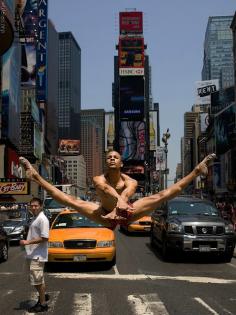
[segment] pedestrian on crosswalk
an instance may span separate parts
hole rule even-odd
[[[38,302],[27,311],[33,313],[48,311],[48,306],[45,301],[49,299],[49,296],[45,294],[44,267],[45,262],[48,260],[48,248],[49,226],[49,222],[47,218],[44,214],[42,210],[42,201],[38,198],[33,197],[29,203],[30,211],[34,217],[29,227],[28,235],[26,240],[21,240],[20,243],[21,246],[25,246],[26,254],[26,260],[29,274],[30,284],[35,287],[39,294]]]

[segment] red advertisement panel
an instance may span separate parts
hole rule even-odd
[[[120,34],[142,34],[143,32],[143,13],[141,12],[120,12],[119,16],[120,28]]]
[[[22,168],[19,163],[19,157],[14,149],[8,148],[6,150],[7,154],[6,173],[5,171],[6,178],[22,178]]]
[[[142,38],[120,38],[119,43],[119,67],[122,68],[144,68],[144,39]]]

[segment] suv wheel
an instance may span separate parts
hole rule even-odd
[[[8,248],[6,243],[5,243],[0,250],[0,260],[3,261],[7,261],[8,259]]]
[[[232,251],[228,251],[221,255],[223,261],[226,263],[232,262],[231,261],[232,257],[233,257],[233,253],[235,252]]]

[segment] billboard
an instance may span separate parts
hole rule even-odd
[[[120,33],[121,35],[130,34],[142,34],[143,32],[143,13],[134,11],[135,12],[120,12],[119,15]]]
[[[36,50],[37,69],[36,80],[37,90],[36,88],[37,93],[36,97],[39,104],[41,108],[44,108],[47,98],[47,51],[48,21],[47,17],[48,13],[48,0],[38,1],[38,38]]]
[[[123,172],[128,175],[135,175],[140,174],[144,175],[145,174],[145,170],[143,165],[125,165],[124,167],[123,165],[122,172]]]
[[[21,62],[20,57],[20,47],[19,43],[13,43],[12,47],[2,56],[2,89],[0,92],[2,93],[1,116],[1,137],[8,140],[17,146],[19,145],[20,115],[20,66]]]
[[[59,142],[59,147],[58,152],[61,154],[68,154],[66,155],[75,154],[80,154],[80,140],[61,139],[60,139]]]
[[[145,159],[145,122],[141,121],[123,121],[120,123],[119,134],[119,150],[123,161],[135,160],[138,161],[144,161]]]
[[[115,129],[114,127],[115,123],[114,116],[114,112],[109,112],[105,113],[105,150],[106,152],[113,149],[114,140],[115,136]]]
[[[11,149],[10,147],[6,147],[6,154],[7,158],[5,159],[6,163],[5,170],[5,177],[8,178],[22,178],[23,176],[22,166],[20,165],[19,161],[19,157],[15,150]]]
[[[35,122],[34,124],[34,155],[37,159],[42,160],[43,146],[43,135],[38,126]]]
[[[216,150],[216,154],[222,154],[228,151],[232,146],[232,139],[233,139],[232,135],[234,134],[236,126],[236,104],[234,103],[215,115],[214,124],[215,132]]]
[[[206,130],[209,124],[209,114],[207,113],[200,113],[200,129],[201,133],[206,132]]]
[[[25,195],[29,194],[29,184],[28,182],[23,180],[24,179],[6,179],[2,178],[4,179],[0,179],[0,195]]]
[[[121,120],[136,120],[140,121],[143,120],[144,116],[144,78],[142,77],[120,77],[119,95],[120,111],[119,110]]]
[[[150,111],[149,114],[149,146],[150,144],[149,150],[152,151],[156,151],[157,143],[157,137],[158,133],[157,126],[157,111]]]
[[[210,104],[211,104],[211,94],[219,90],[219,80],[217,79],[213,80],[195,81],[196,93],[196,99],[195,104],[199,105]]]
[[[162,171],[160,170],[165,170],[166,166],[166,159],[165,148],[163,147],[157,147],[156,152],[156,170]]]
[[[141,68],[144,72],[144,39],[142,38],[135,38],[131,37],[133,38],[120,38],[119,41],[119,68]]]

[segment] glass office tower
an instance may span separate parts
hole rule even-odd
[[[220,83],[220,88],[224,89],[225,88],[234,85],[233,48],[233,41],[232,32],[230,26],[232,22],[233,16],[213,16],[209,17],[206,31],[205,35],[204,48],[204,56],[202,74],[202,80],[219,79]]]
[[[70,32],[60,32],[59,35],[59,84],[58,107],[58,119],[59,135],[59,139],[80,139],[80,121],[81,99],[81,50],[72,33]]]

